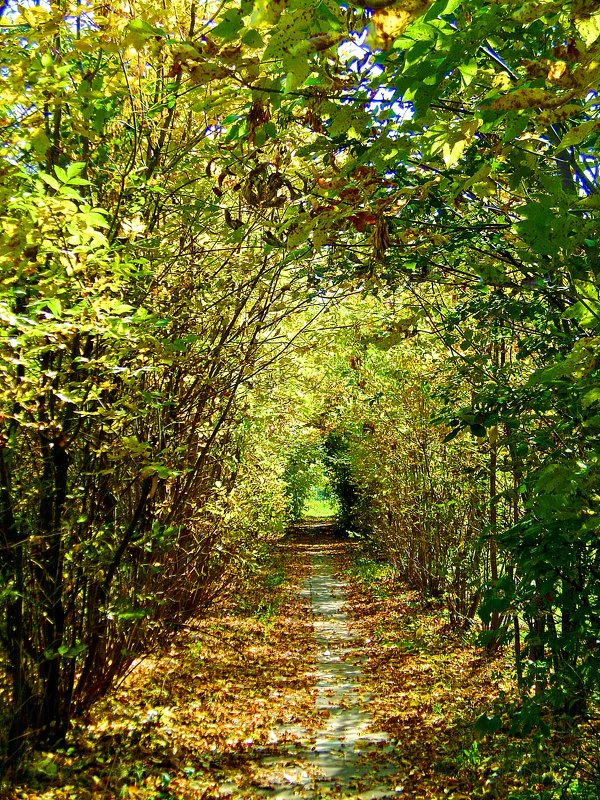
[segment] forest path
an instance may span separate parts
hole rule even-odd
[[[379,800],[396,797],[406,800],[463,800],[534,796],[525,791],[538,750],[529,753],[499,734],[474,740],[474,720],[490,708],[490,694],[511,687],[502,681],[506,669],[501,652],[491,659],[461,634],[451,635],[442,605],[424,601],[400,583],[364,550],[336,538],[332,526],[315,522],[265,545],[236,583],[228,586],[202,619],[190,620],[160,653],[148,655],[115,690],[93,707],[86,718],[75,721],[64,750],[34,753],[22,783],[0,793],[1,800],[319,800]],[[541,783],[533,785],[539,798],[546,787]]]
[[[273,541],[250,570],[246,580],[237,584],[201,619],[190,621],[164,652],[144,658],[125,681],[92,709],[88,717],[74,724],[66,750],[35,755],[25,783],[15,786],[9,800],[261,800],[316,800],[327,799],[381,800],[401,795],[406,763],[405,753],[373,725],[370,712],[383,692],[371,681],[371,697],[364,689],[374,641],[372,632],[359,631],[362,619],[346,605],[358,585],[346,576],[350,561],[348,543],[337,539],[331,525],[317,522],[300,527],[284,540]]]
[[[313,734],[310,747],[297,753],[298,767],[285,773],[282,784],[277,782],[276,771],[286,759],[274,756],[262,762],[275,770],[274,775],[267,778],[268,788],[259,794],[283,800],[322,796],[375,800],[399,796],[394,790],[394,765],[385,757],[395,749],[384,732],[373,731],[367,696],[361,686],[361,666],[364,659],[359,638],[353,629],[346,607],[345,583],[334,574],[334,559],[345,546],[331,539],[331,527],[306,524],[303,531],[310,563],[310,573],[300,594],[305,599],[313,621],[313,633],[317,647],[315,668],[312,674],[316,689],[315,710],[323,723]],[[299,732],[283,728],[278,732],[287,735]]]

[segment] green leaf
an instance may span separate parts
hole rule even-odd
[[[434,20],[438,17],[453,13],[457,7],[461,4],[461,0],[437,0],[428,10],[423,19],[426,21]]]
[[[307,31],[310,25],[310,17],[303,11],[297,11],[282,15],[279,21],[273,31],[262,58],[263,61],[272,60],[280,60],[286,55],[291,53],[295,45],[305,39]]]
[[[594,328],[600,325],[600,302],[591,300],[578,301],[563,313],[564,318],[577,320],[583,327]]]
[[[49,757],[35,763],[35,770],[47,779],[55,779],[59,772],[59,766]]]
[[[80,642],[72,646],[63,645],[58,648],[58,652],[60,656],[67,658],[76,658],[86,651],[88,649],[86,645]]]
[[[81,196],[76,189],[68,185],[64,184],[60,186],[59,192],[62,196],[70,198],[70,199],[79,201],[81,200]]]
[[[242,43],[249,47],[253,49],[258,49],[264,47],[264,42],[259,32],[254,29],[248,29],[241,39]]]
[[[45,156],[51,144],[50,140],[42,129],[40,129],[29,139],[36,155],[41,157]]]
[[[596,192],[583,198],[578,201],[578,206],[581,207],[590,209],[599,210],[600,208],[600,194]]]
[[[334,113],[329,124],[329,131],[332,136],[337,136],[348,133],[352,131],[358,134],[364,133],[371,124],[372,120],[371,116],[366,112],[348,106],[344,106],[338,111]]]
[[[269,138],[276,138],[278,131],[276,124],[270,121],[263,125],[263,129]]]
[[[512,593],[502,594],[494,594],[490,591],[480,605],[477,612],[479,616],[486,625],[490,623],[491,619],[493,613],[502,614],[506,612],[510,609],[513,598]]]
[[[132,20],[128,23],[127,27],[131,32],[148,37],[154,37],[156,36],[165,37],[169,34],[162,28],[154,26],[144,20],[136,19],[138,20]]]
[[[463,430],[462,427],[458,427],[456,428],[455,428],[449,433],[445,436],[443,442],[448,443],[457,437],[459,433]]]
[[[485,713],[476,719],[475,727],[478,732],[482,735],[494,734],[501,729],[502,725],[500,717],[496,716],[489,716]]]
[[[147,442],[140,442],[136,436],[123,437],[121,441],[121,448],[131,455],[136,457],[145,455],[148,453],[150,446]]]
[[[66,175],[68,180],[70,180],[79,175],[83,171],[86,166],[86,162],[74,162],[69,165],[66,171]],[[85,182],[88,183],[88,181]]]
[[[582,403],[585,408],[588,408],[593,405],[600,403],[600,387],[595,387],[589,391],[583,396]]]
[[[255,135],[254,144],[256,148],[262,148],[267,140],[267,136],[265,131],[263,127],[262,127],[255,131]]]
[[[61,185],[54,177],[49,175],[45,173],[40,173],[39,178],[56,191],[60,191]]]
[[[57,165],[54,168],[54,170],[56,175],[62,183],[67,183],[68,181],[68,177],[67,173],[64,169]]]
[[[592,134],[600,129],[600,122],[596,120],[589,120],[569,130],[562,139],[556,150],[560,151],[579,144]]]
[[[586,48],[591,46],[600,36],[600,13],[594,9],[595,4],[591,4],[590,10],[595,12],[590,13],[583,9],[578,15],[575,10],[575,24],[579,33],[585,41]],[[586,4],[581,4],[586,8]]]
[[[43,301],[55,318],[61,318],[63,313],[62,302],[57,298],[47,298]]]
[[[487,432],[486,428],[482,425],[476,423],[469,426],[472,435],[478,438],[483,438],[487,436]]]
[[[117,612],[115,615],[117,619],[124,621],[134,621],[143,619],[147,617],[149,612],[145,609],[140,608]]]
[[[583,428],[595,430],[596,428],[600,433],[600,415],[595,415],[583,421]]]
[[[462,82],[466,88],[472,82],[477,74],[478,69],[478,65],[476,59],[471,59],[470,61],[464,64],[459,65],[458,69],[462,77]]]
[[[307,224],[301,225],[296,229],[291,231],[288,235],[286,241],[287,246],[291,248],[297,247],[305,242],[308,238],[312,230],[313,222]]]
[[[542,255],[556,255],[561,247],[565,246],[568,241],[568,222],[557,210],[552,204],[551,197],[532,201],[517,209],[523,220],[516,225],[517,230],[524,240],[528,244],[538,253]]]
[[[55,396],[63,402],[75,405],[79,403],[80,399],[71,395],[67,395],[66,393],[59,391],[55,391]]]
[[[287,73],[284,91],[288,93],[303,85],[305,81],[312,72],[312,65],[310,61],[306,56],[300,55],[291,55],[283,58],[283,69]]]
[[[240,30],[243,26],[242,14],[242,10],[238,8],[234,8],[225,12],[216,26],[210,31],[211,35],[226,41],[230,41],[237,38]]]
[[[541,471],[535,487],[536,492],[548,494],[571,494],[576,488],[577,481],[573,466],[561,464],[551,464]]]
[[[92,227],[102,227],[106,228],[110,227],[109,224],[105,218],[98,210],[94,210],[82,212],[81,216],[86,223]],[[130,305],[127,309],[131,310]]]
[[[506,144],[519,137],[527,127],[529,120],[529,115],[523,112],[509,111],[505,116],[505,125],[503,137],[503,143]]]

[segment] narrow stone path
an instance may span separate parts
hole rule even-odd
[[[372,731],[367,696],[362,692],[360,643],[352,630],[351,620],[345,609],[344,583],[334,576],[331,547],[320,536],[310,548],[311,573],[302,591],[313,619],[313,628],[317,646],[316,669],[314,675],[316,690],[315,710],[323,719],[323,725],[317,732],[310,747],[299,749],[296,755],[296,768],[287,771],[284,785],[271,784],[261,795],[286,800],[326,797],[365,800],[380,800],[399,796],[394,790],[394,769],[391,755],[395,747],[384,732]],[[302,739],[302,732],[283,727],[277,735]],[[262,762],[264,766],[280,767],[281,759],[272,757]]]
[[[326,726],[318,733],[315,750],[317,766],[324,780],[336,781],[342,793],[353,796],[362,783],[377,783],[360,791],[359,798],[382,798],[392,796],[388,786],[379,782],[393,770],[381,764],[374,775],[370,756],[390,748],[385,733],[370,731],[371,718],[364,706],[368,699],[361,691],[361,660],[357,639],[351,628],[351,623],[345,610],[344,584],[333,576],[331,559],[323,549],[316,547],[311,556],[312,573],[308,583],[314,620],[314,631],[318,646],[316,708],[330,711]]]

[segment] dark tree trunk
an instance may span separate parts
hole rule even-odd
[[[10,486],[9,458],[6,446],[0,446],[0,569],[6,585],[12,582],[13,590],[12,596],[6,606],[6,645],[9,669],[12,680],[12,693],[10,713],[10,723],[7,745],[7,765],[12,766],[18,763],[25,747],[27,734],[31,720],[35,715],[34,700],[27,676],[26,665],[25,640],[26,636],[23,605],[24,589],[24,552],[26,538],[21,531],[14,516]]]
[[[63,602],[64,586],[63,570],[64,550],[61,526],[66,498],[69,458],[65,448],[66,442],[61,435],[51,442],[46,439],[42,440],[44,468],[40,506],[40,532],[48,542],[39,576],[42,600],[45,607],[44,640],[45,651],[40,656],[40,671],[43,687],[38,725],[40,740],[54,745],[65,736],[69,717],[69,710],[65,703],[65,696],[70,694],[70,687],[62,685],[62,659],[60,649],[64,645],[65,615]]]

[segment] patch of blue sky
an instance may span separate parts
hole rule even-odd
[[[364,109],[372,113],[381,123],[384,111],[392,110],[394,123],[412,119],[414,112],[412,103],[401,101],[395,88],[379,84],[379,78],[384,77],[385,71],[381,65],[377,63],[376,56],[367,43],[368,32],[366,28],[359,32],[354,32],[353,39],[343,42],[338,49],[338,56],[349,73],[356,75],[364,85],[367,95],[362,102]]]

